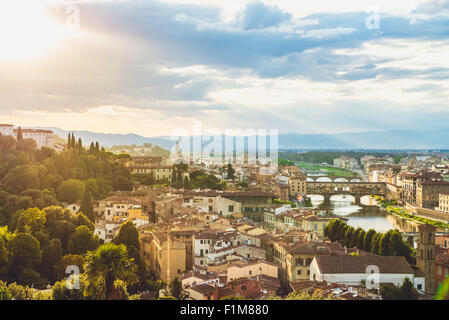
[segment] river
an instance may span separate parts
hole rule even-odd
[[[373,229],[379,232],[385,232],[389,230],[396,229],[402,232],[417,232],[418,223],[399,217],[392,215],[385,211],[375,206],[361,207],[353,204],[353,198],[350,196],[333,196],[331,199],[331,206],[333,210],[333,213],[339,215],[348,219],[347,224],[356,228],[360,227],[366,230]],[[312,204],[315,208],[323,201],[322,196],[316,195],[311,195]],[[370,205],[369,201],[369,197],[365,197],[360,200],[362,204]]]

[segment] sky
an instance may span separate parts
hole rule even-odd
[[[41,0],[2,0],[0,6],[0,122],[24,126],[55,127],[68,130],[85,130],[108,133],[134,133],[146,136],[167,136],[179,129],[191,134],[195,123],[201,123],[203,130],[222,132],[227,129],[278,129],[280,133],[334,133],[400,129],[430,130],[447,128],[449,117],[449,0],[396,0],[392,1],[336,0],[295,1],[289,0],[113,0],[53,1]]]

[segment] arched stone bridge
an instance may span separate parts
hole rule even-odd
[[[386,183],[360,182],[307,182],[307,194],[310,195],[315,194],[324,196],[324,205],[330,205],[330,200],[331,196],[336,195],[350,195],[354,197],[356,205],[360,205],[360,201],[361,197],[368,195],[379,195],[384,196],[386,193]]]
[[[309,176],[308,174],[307,179],[308,179],[314,180],[312,181],[307,181],[310,182],[317,182],[318,179],[323,178],[328,178],[333,182],[338,179],[343,179],[346,180],[341,182],[355,182],[354,179],[358,179],[360,182],[361,178],[360,176],[337,176],[323,175]]]

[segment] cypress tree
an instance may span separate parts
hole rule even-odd
[[[173,186],[176,182],[176,168],[174,164],[173,166],[172,173],[172,177],[171,182]]]
[[[67,149],[68,151],[71,147],[71,134],[69,131],[68,135],[67,144]]]
[[[233,168],[231,163],[228,163],[227,172],[227,178],[230,179],[234,180],[234,172],[235,170]]]
[[[23,136],[21,127],[19,125],[17,133],[17,141],[19,141],[23,140]]]
[[[388,232],[382,236],[380,243],[379,252],[379,254],[383,256],[387,256],[391,255],[391,234]]]
[[[373,238],[371,245],[371,252],[375,254],[379,254],[380,242],[382,238],[382,234],[377,232]]]
[[[182,171],[180,170],[178,170],[177,175],[177,181],[180,185],[181,184],[183,183],[182,176]]]
[[[91,142],[89,150],[89,153],[94,154],[95,152],[95,146],[93,142]]]
[[[78,152],[81,153],[83,149],[81,137],[80,139],[79,137],[77,146],[78,148]]]
[[[93,207],[91,200],[90,191],[89,193],[89,188],[86,186],[83,198],[81,202],[80,209],[80,211],[90,219],[90,221],[94,223],[95,221],[95,217]]]
[[[95,152],[98,152],[96,153],[100,152],[100,148],[98,140],[95,145]]]
[[[72,132],[71,145],[71,149],[76,149],[76,142],[74,134]]]

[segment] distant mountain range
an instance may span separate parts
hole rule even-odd
[[[449,129],[446,130],[433,130],[429,131],[407,130],[371,131],[359,133],[321,134],[300,134],[296,133],[280,134],[278,138],[279,149],[449,149]],[[174,146],[175,142],[166,137],[146,137],[135,134],[113,134],[97,133],[89,131],[78,131],[73,131],[77,138],[80,137],[85,145],[98,141],[102,146],[109,147],[116,145],[142,145],[145,143],[151,143],[159,146],[165,149],[169,150]],[[54,127],[49,129],[65,140],[69,131]]]

